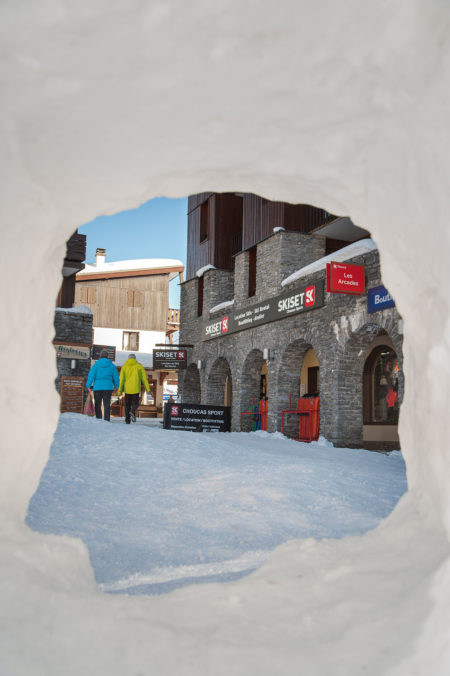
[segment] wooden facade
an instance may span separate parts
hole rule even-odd
[[[169,296],[169,274],[150,274],[146,276],[116,277],[108,279],[85,279],[82,275],[77,277],[75,297],[75,305],[88,305],[93,313],[94,321],[94,326],[112,328],[160,331],[166,331],[168,318]]]
[[[188,197],[188,235],[186,279],[192,279],[198,270],[209,264],[221,269],[233,269],[233,255],[243,250],[249,249],[270,235],[275,227],[282,227],[288,230],[306,233],[334,218],[334,216],[323,210],[307,205],[296,205],[268,200],[256,195],[247,193],[201,193]]]

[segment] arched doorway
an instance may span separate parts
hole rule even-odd
[[[268,387],[267,366],[264,370],[265,361],[262,352],[257,349],[253,349],[247,356],[243,366],[241,378],[241,387],[240,412],[250,412],[255,406],[259,406],[262,394],[262,387]],[[253,416],[248,415],[243,417],[242,422],[242,427],[243,431],[251,431],[257,427],[254,423],[260,423],[260,419],[253,419]],[[263,384],[263,376],[266,375],[265,381]]]
[[[309,348],[304,357],[301,369],[300,378],[299,396],[309,395],[312,396],[318,395],[320,390],[319,379],[319,362],[317,358],[315,350],[313,348]]]
[[[398,443],[398,422],[400,402],[399,397],[399,380],[400,372],[398,356],[391,341],[387,335],[383,335],[374,340],[370,347],[365,361],[363,373],[363,438],[365,442]]]

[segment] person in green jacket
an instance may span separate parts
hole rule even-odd
[[[140,403],[140,396],[142,383],[148,393],[149,386],[144,368],[136,359],[135,354],[129,354],[129,357],[122,368],[120,374],[120,380],[118,392],[119,396],[124,392],[125,394],[125,420],[126,424],[130,424],[130,420],[136,423],[136,411]]]

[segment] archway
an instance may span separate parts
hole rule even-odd
[[[253,407],[258,405],[261,397],[262,377],[263,366],[265,362],[262,351],[254,348],[247,356],[243,365],[241,376],[241,386],[240,409],[241,413],[251,411]],[[251,416],[244,416],[243,421],[243,431],[250,431],[252,428],[252,423]]]
[[[379,348],[386,347],[381,352],[389,351],[395,354],[396,382],[395,399],[396,411],[400,405],[403,397],[404,383],[402,368],[402,339],[393,326],[389,326],[390,335],[381,323],[385,320],[381,319],[379,323],[367,323],[355,330],[348,340],[340,349],[337,364],[337,389],[338,404],[342,410],[342,414],[338,416],[335,443],[344,446],[364,447],[381,450],[399,447],[399,441],[396,435],[397,420],[394,429],[391,424],[387,438],[380,438],[384,433],[386,437],[387,426],[385,424],[379,435],[375,429],[381,421],[371,420],[374,413],[373,397],[370,393],[373,381],[374,371],[381,363],[378,359]],[[381,398],[381,389],[378,393]]]
[[[366,446],[371,445],[387,448],[392,445],[399,447],[398,423],[400,403],[399,396],[399,380],[400,374],[399,361],[392,342],[387,335],[381,335],[373,341],[366,358],[363,373],[363,440]]]
[[[288,410],[295,410],[297,399],[304,395],[315,394],[320,391],[319,373],[319,361],[316,353],[311,344],[303,339],[297,339],[288,345],[283,354],[278,372],[278,430],[282,425],[282,412]],[[298,435],[298,420],[296,416],[285,414],[283,427],[286,435],[295,439]]]

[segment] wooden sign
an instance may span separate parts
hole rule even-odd
[[[83,413],[83,404],[85,385],[85,378],[80,376],[61,376],[60,391],[61,400],[60,409],[61,413],[68,412]]]

